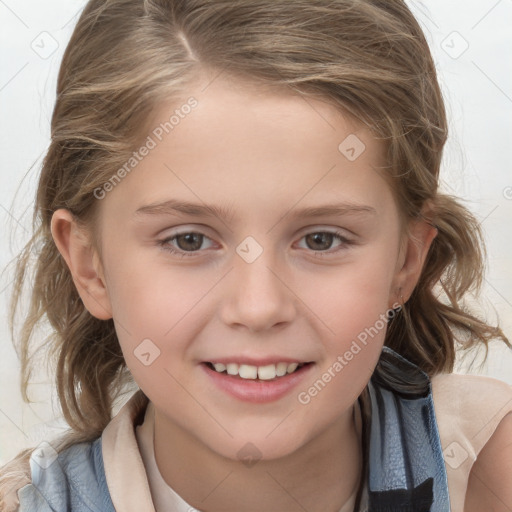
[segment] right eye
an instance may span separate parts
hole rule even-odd
[[[162,249],[171,253],[183,256],[192,256],[199,252],[204,240],[206,239],[211,240],[206,235],[196,232],[184,232],[176,234],[158,242]],[[172,245],[174,241],[176,245]]]

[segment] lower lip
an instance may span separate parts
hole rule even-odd
[[[313,365],[312,363],[305,365],[293,373],[273,380],[243,379],[238,376],[232,376],[226,373],[220,373],[210,368],[206,363],[200,365],[217,387],[228,394],[240,400],[255,403],[266,403],[275,401],[283,397],[293,390],[300,382],[304,380]]]

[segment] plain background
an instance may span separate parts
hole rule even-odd
[[[461,197],[482,223],[488,246],[488,271],[480,302],[487,319],[492,323],[498,316],[506,334],[512,339],[512,176],[510,155],[512,143],[512,31],[512,0],[431,0],[427,1],[409,0],[409,4],[422,26],[431,46],[447,106],[451,132],[444,154],[442,177],[444,191]],[[0,0],[1,46],[0,102],[1,106],[0,146],[1,163],[0,212],[0,265],[3,269],[29,237],[35,191],[42,158],[49,141],[50,119],[55,98],[56,78],[63,52],[85,1],[81,0],[26,0],[22,2]],[[43,372],[30,389],[34,404],[23,404],[19,390],[19,366],[7,326],[7,306],[13,275],[5,271],[0,283],[0,464],[11,458],[24,446],[35,446],[43,439],[62,428],[57,405],[50,381]],[[487,365],[482,369],[470,368],[462,361],[457,371],[490,375],[512,384],[512,353],[502,344],[493,344]]]

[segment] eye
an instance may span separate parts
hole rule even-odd
[[[331,246],[334,240],[338,240],[340,243],[337,250],[327,252],[330,254],[342,250],[353,243],[353,242],[346,237],[341,232],[319,231],[317,232],[313,232],[306,235],[302,238],[306,241],[307,248],[313,250],[317,255],[323,256]]]
[[[192,256],[199,251],[205,239],[211,240],[202,233],[194,232],[183,232],[185,233],[176,234],[161,241],[159,243],[163,250],[182,256]],[[170,243],[174,241],[179,246],[176,248]]]
[[[170,253],[178,255],[182,257],[189,257],[201,252],[202,245],[205,240],[211,240],[204,234],[197,232],[183,232],[172,236],[158,242],[162,249]],[[323,253],[330,254],[337,252],[354,243],[340,232],[320,231],[316,231],[308,234],[302,237],[306,242],[306,249],[310,249],[317,255],[324,256]],[[335,240],[339,241],[338,249],[328,251]]]

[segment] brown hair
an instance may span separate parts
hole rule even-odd
[[[437,191],[442,152],[447,136],[447,118],[430,50],[418,23],[403,0],[218,0],[91,0],[84,9],[64,54],[58,79],[57,98],[51,124],[51,141],[40,175],[34,214],[34,235],[18,257],[9,321],[21,358],[23,395],[26,400],[33,353],[33,332],[39,321],[48,320],[53,330],[42,345],[49,347],[56,366],[56,384],[64,416],[75,433],[74,440],[90,440],[100,435],[111,418],[113,401],[130,379],[111,320],[97,320],[84,308],[63,258],[54,244],[50,230],[51,215],[59,208],[68,208],[83,226],[93,227],[98,203],[93,191],[104,184],[131,154],[151,112],[160,101],[181,97],[199,73],[207,69],[293,93],[325,100],[369,127],[387,146],[386,171],[403,218],[416,218],[427,200],[433,207],[432,221],[438,228],[419,282],[409,300],[390,325],[384,343],[432,375],[453,369],[457,340],[466,348],[498,337],[509,343],[500,328],[490,326],[467,311],[462,300],[467,291],[478,291],[482,280],[484,250],[479,224],[467,209],[454,198]],[[14,333],[14,321],[34,244],[40,246],[34,271],[30,308],[18,338]]]

